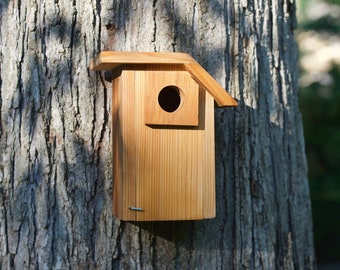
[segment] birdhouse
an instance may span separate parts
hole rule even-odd
[[[189,55],[182,53],[158,53],[112,52],[106,51],[101,53],[91,61],[91,70],[113,70],[112,89],[112,103],[113,185],[113,215],[123,220],[136,221],[176,220],[195,220],[215,217],[215,166],[214,123],[214,99],[219,106],[237,106],[235,100]]]

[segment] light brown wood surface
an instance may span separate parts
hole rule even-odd
[[[196,63],[196,61],[189,55],[185,53],[149,52],[131,52],[109,51],[104,51],[99,53],[95,58],[91,60],[90,67],[91,70],[96,70],[96,71],[112,69],[122,64],[175,64]]]
[[[237,106],[237,102],[223,89],[217,81],[213,79],[211,75],[201,66],[197,63],[187,63],[189,64],[185,64],[185,68],[202,87],[213,96],[218,106]]]
[[[120,76],[114,79],[113,88],[114,94],[113,98],[114,140],[113,151],[115,155],[114,168],[115,172],[114,197],[114,214],[124,220],[180,220],[210,218],[215,216],[215,164],[214,141],[214,99],[203,89],[199,88],[198,126],[192,127],[178,127],[145,125],[145,107],[149,102],[146,92],[150,89],[150,82],[157,80],[163,81],[167,72],[169,77],[163,82],[174,84],[185,77],[186,71],[174,70],[173,66],[163,66],[162,70],[158,70],[134,67],[130,69],[123,70]],[[141,208],[142,212],[129,209],[132,207]]]
[[[182,65],[184,70],[186,70],[190,73],[194,80],[198,82],[202,88],[210,93],[214,98],[218,106],[237,106],[237,102],[214,80],[212,76],[207,72],[189,55],[185,53],[172,53],[150,52],[128,52],[104,51],[99,54],[93,59],[91,60],[90,69],[98,71],[103,70],[112,70],[121,65],[151,64],[156,65],[168,64],[171,65]]]
[[[144,92],[145,97],[144,112],[145,110],[144,123],[150,125],[164,125],[187,126],[197,126],[199,120],[198,116],[199,108],[199,86],[191,77],[189,73],[185,71],[178,65],[169,65],[165,71],[162,65],[148,65],[144,72],[140,72],[140,83],[144,87],[140,90]],[[160,90],[168,86],[174,86],[179,88],[180,103],[179,107],[175,112],[170,113],[162,109],[159,105],[158,98]],[[142,70],[143,66],[133,65],[135,66],[129,66],[129,69],[135,69]]]

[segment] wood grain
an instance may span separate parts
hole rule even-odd
[[[128,68],[132,69],[145,70],[145,72],[139,72],[140,78],[139,76],[140,82],[143,86],[140,91],[143,91],[145,96],[144,107],[145,113],[144,118],[145,124],[152,125],[190,126],[197,126],[199,121],[198,117],[199,97],[199,85],[191,78],[190,74],[177,65],[168,66],[165,71],[163,65],[144,65],[141,67],[135,65]],[[161,90],[168,86],[174,86],[178,88],[180,97],[180,107],[173,112],[168,112],[161,108],[159,104],[158,97]]]
[[[121,65],[131,65],[146,64],[161,65],[165,64],[174,65],[180,65],[191,74],[192,78],[205,90],[209,92],[214,98],[218,106],[237,106],[237,102],[208,74],[191,56],[185,53],[171,53],[149,52],[127,52],[105,51],[98,54],[90,63],[90,69],[98,71],[103,70],[112,70]]]
[[[213,96],[218,106],[237,106],[237,102],[221,87],[219,83],[216,82],[204,68],[197,63],[189,63],[184,65],[186,69],[201,86]]]
[[[104,51],[99,53],[95,58],[91,60],[90,67],[91,70],[96,70],[96,71],[112,69],[122,64],[177,64],[196,63],[196,61],[189,55],[185,53],[179,53],[143,52],[132,52]]]
[[[120,204],[113,213],[123,220],[181,220],[210,218],[215,215],[215,188],[214,133],[214,99],[201,88],[197,88],[200,98],[200,104],[198,109],[199,117],[198,125],[194,127],[175,127],[163,126],[157,127],[145,125],[145,106],[149,106],[145,93],[150,85],[150,81],[153,77],[152,72],[144,69],[123,70],[120,77],[114,80],[113,91],[120,93],[114,95],[118,100],[118,104],[115,100],[114,120],[114,153],[120,152],[114,165],[114,169],[122,172],[115,175],[114,203]],[[177,71],[168,66],[163,66],[161,73],[165,72],[176,81]],[[132,206],[143,209],[143,211],[135,211],[128,209]]]

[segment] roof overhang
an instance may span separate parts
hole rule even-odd
[[[107,51],[103,51],[90,61],[90,70],[98,71],[107,70],[112,70],[122,65],[135,64],[153,64],[157,65],[172,64],[183,65],[185,70],[189,73],[196,82],[214,98],[218,106],[237,106],[237,102],[233,99],[225,89],[221,87],[217,81],[200,65],[189,55],[185,53],[172,53],[150,52],[129,52]]]

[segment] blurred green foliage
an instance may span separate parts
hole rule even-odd
[[[310,30],[321,31],[325,31],[325,30],[330,33],[336,34],[340,32],[340,25],[338,22],[339,18],[329,17],[324,16],[314,21],[307,21],[303,23],[301,23],[300,28],[302,30]]]
[[[340,0],[326,0],[325,2],[332,3],[330,4],[340,5]]]
[[[314,237],[317,260],[319,263],[340,262],[340,65],[333,62],[331,67],[324,76],[328,80],[316,80],[300,89],[299,93],[300,107],[303,117],[306,151],[308,162],[309,176],[313,215],[314,229]],[[340,18],[325,15],[315,20],[309,20],[307,15],[301,20],[299,32],[306,31],[322,32],[323,36],[326,34],[330,36],[339,36],[340,32]],[[333,5],[340,5],[340,0],[325,0],[323,1]],[[307,11],[309,1],[305,0],[299,4]],[[303,76],[307,71],[301,68],[300,75]]]
[[[340,158],[340,67],[335,65],[331,71],[331,75],[334,81],[331,85],[325,86],[315,83],[307,87],[300,90],[300,107],[303,115],[305,140],[309,171],[309,178],[312,203],[314,227],[314,238],[317,258],[319,262],[332,262],[340,260]],[[328,93],[325,96],[324,92]]]

